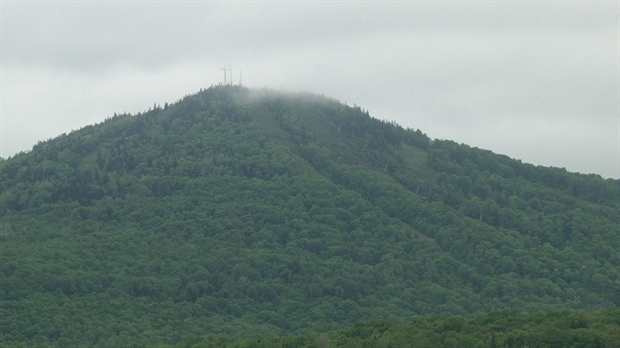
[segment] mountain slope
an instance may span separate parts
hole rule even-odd
[[[467,314],[510,308],[520,311],[562,309],[596,309],[620,304],[619,209],[620,181],[569,173],[562,169],[537,167],[454,142],[429,139],[425,134],[371,118],[367,112],[323,97],[220,85],[137,115],[121,115],[35,146],[31,152],[0,162],[0,286],[1,343],[31,342],[66,345],[171,344],[189,336],[220,333],[243,337],[330,330],[373,318],[404,320],[426,313]]]

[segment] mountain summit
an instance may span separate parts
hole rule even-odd
[[[241,337],[271,336],[312,331],[325,331],[378,317],[404,322],[424,313],[467,315],[505,309],[528,311],[564,309],[595,309],[620,305],[620,181],[532,165],[494,153],[445,140],[432,140],[420,131],[372,118],[367,111],[309,93],[285,93],[220,85],[137,115],[117,115],[103,122],[36,145],[31,151],[0,162],[0,346],[21,343],[66,346],[108,346],[138,344],[173,344],[191,336],[221,333]]]

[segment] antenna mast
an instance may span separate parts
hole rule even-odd
[[[221,69],[224,73],[224,85],[234,85],[233,74],[232,66],[230,63],[226,65]],[[240,76],[239,85],[241,85],[241,70],[240,72]],[[229,74],[230,78],[228,80],[227,76],[227,72],[229,72]]]
[[[220,69],[224,71],[224,85],[228,84],[227,83],[227,80],[226,76],[227,68],[225,65],[224,68]]]

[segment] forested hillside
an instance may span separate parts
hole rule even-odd
[[[334,330],[372,319],[409,321],[421,314],[470,315],[505,309],[524,312],[566,309],[596,310],[620,305],[620,181],[527,164],[495,153],[444,140],[432,140],[420,131],[372,118],[366,111],[321,96],[248,89],[237,86],[217,86],[137,115],[116,115],[104,122],[38,144],[30,151],[0,162],[0,347],[21,343],[60,346],[172,345],[191,337],[218,333],[240,338],[267,337]]]
[[[302,335],[264,338],[254,338],[242,340],[214,335],[189,339],[175,346],[181,348],[327,348],[335,347],[352,348],[366,347],[435,348],[469,347],[474,348],[497,348],[501,347],[518,348],[564,348],[568,347],[591,348],[608,348],[620,346],[620,311],[615,308],[592,313],[565,310],[554,312],[518,314],[512,311],[493,312],[468,318],[457,316],[423,316],[407,323],[396,323],[384,320],[378,320],[357,324],[348,328],[325,333],[306,333]]]

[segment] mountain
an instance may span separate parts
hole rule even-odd
[[[508,309],[523,312],[569,309],[596,310],[620,305],[620,181],[573,173],[557,168],[538,167],[488,151],[445,140],[433,140],[420,131],[372,118],[367,111],[319,95],[246,89],[238,86],[216,86],[137,115],[117,115],[103,122],[35,145],[31,151],[0,162],[0,345],[13,346],[19,343],[58,346],[107,346],[175,344],[189,337],[222,334],[241,338],[274,336],[333,330],[375,318],[403,322],[424,314],[470,315]]]

